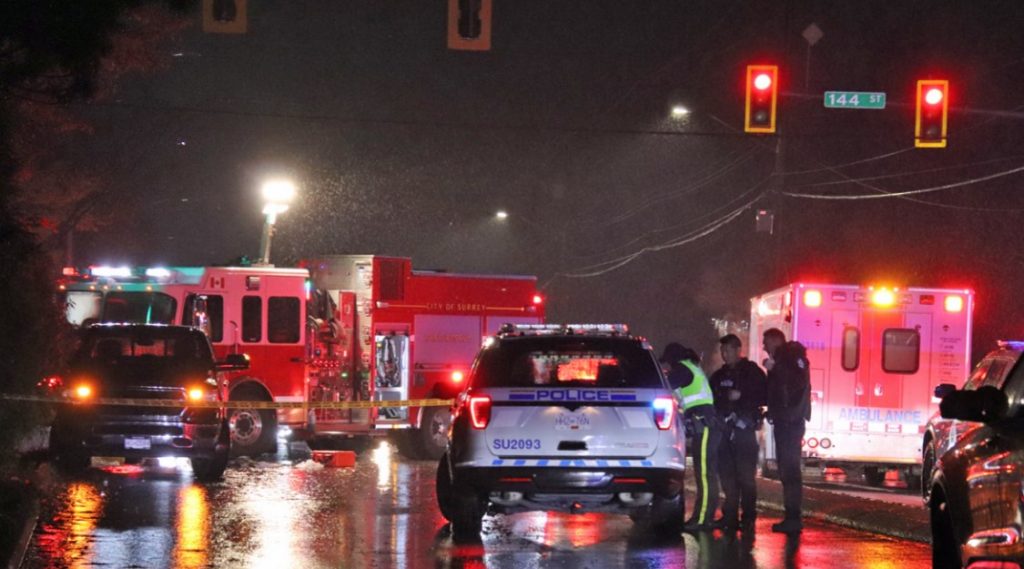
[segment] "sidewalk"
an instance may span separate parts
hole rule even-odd
[[[928,543],[931,539],[928,510],[922,505],[914,507],[888,501],[885,493],[878,493],[876,498],[868,498],[847,495],[831,491],[805,487],[803,493],[803,510],[805,516],[847,527],[899,538]],[[758,478],[758,503],[759,509],[782,512],[782,487],[779,481]]]
[[[819,520],[850,528],[913,541],[929,543],[931,539],[928,510],[923,506],[909,506],[888,501],[886,493],[879,493],[875,497],[867,498],[804,486],[803,495],[803,512],[805,517]],[[775,480],[758,478],[758,508],[763,512],[782,513],[782,484]],[[694,487],[689,477],[686,484],[688,508],[692,505]]]
[[[38,488],[36,472],[46,447],[48,436],[48,429],[41,429],[26,437],[16,449],[20,457],[12,475],[8,479],[0,480],[0,567],[15,568],[19,567],[29,544],[39,516],[41,496]]]

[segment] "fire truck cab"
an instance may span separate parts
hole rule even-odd
[[[751,300],[750,359],[760,362],[767,357],[762,348],[762,335],[766,329],[777,328],[806,347],[810,368],[812,411],[803,443],[804,458],[823,467],[862,468],[867,482],[880,486],[888,469],[900,470],[909,485],[917,482],[921,459],[921,436],[931,415],[937,411],[938,401],[933,398],[934,388],[941,383],[961,384],[969,368],[974,293],[968,289],[882,288],[848,285],[800,283],[787,286],[755,297]],[[762,464],[766,471],[774,470],[776,449],[768,426],[762,446]]]
[[[483,338],[494,333],[504,323],[542,323],[543,299],[537,294],[535,277],[466,275],[413,270],[410,259],[365,255],[324,257],[302,263],[306,268],[248,267],[183,267],[142,269],[94,267],[82,276],[70,270],[59,286],[66,298],[68,321],[76,325],[104,322],[178,323],[202,327],[210,337],[218,358],[238,352],[249,356],[250,369],[231,378],[229,401],[321,402],[379,401],[450,397],[460,390]],[[437,458],[443,451],[449,419],[447,407],[404,407],[364,409],[329,409],[229,410],[234,453],[256,455],[275,450],[279,424],[306,438],[372,436],[395,431],[401,450],[414,457]]]

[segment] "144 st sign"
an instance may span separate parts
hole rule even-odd
[[[857,92],[835,91],[826,91],[824,97],[824,107],[829,108],[875,109],[884,109],[886,105],[886,94],[883,92]]]

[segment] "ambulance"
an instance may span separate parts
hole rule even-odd
[[[970,369],[971,337],[974,293],[969,289],[901,288],[829,284],[794,283],[752,298],[749,348],[752,361],[764,362],[763,331],[776,327],[806,347],[810,368],[812,410],[802,448],[806,463],[841,469],[862,469],[866,483],[882,485],[888,471],[896,471],[912,486],[919,482],[922,433],[940,403],[933,396],[935,387],[944,383],[961,384]],[[775,471],[777,465],[773,439],[768,424],[762,446],[762,467],[767,474]]]

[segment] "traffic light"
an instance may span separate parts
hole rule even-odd
[[[947,144],[948,93],[948,80],[918,80],[917,86],[915,125],[915,146],[919,148],[944,148]]]
[[[202,0],[202,28],[205,33],[243,34],[247,32],[247,0]]]
[[[749,133],[776,133],[776,116],[778,92],[778,67],[773,65],[748,65],[746,76],[746,96],[744,130]]]
[[[453,50],[486,51],[491,49],[491,30],[492,0],[448,0],[448,33],[447,40],[448,48]]]

